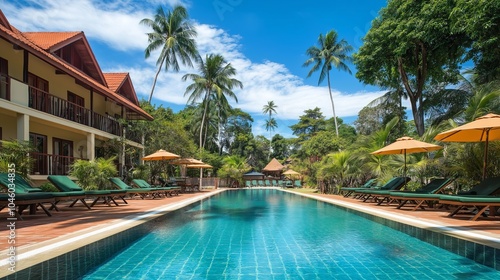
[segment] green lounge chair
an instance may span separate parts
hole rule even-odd
[[[258,187],[258,183],[257,180],[252,180],[251,182],[251,186],[254,187]]]
[[[344,197],[348,197],[352,195],[355,191],[360,190],[375,188],[377,186],[375,177],[365,182],[366,183],[359,187],[350,187],[342,188],[341,187],[340,192]]]
[[[142,179],[133,179],[132,182],[137,186],[144,189],[153,190],[157,190],[161,193],[163,193],[166,195],[165,196],[174,194],[178,195],[181,190],[181,188],[177,187],[155,187],[149,184],[149,183]]]
[[[376,202],[380,205],[384,201],[390,196],[390,191],[400,190],[404,185],[411,180],[409,177],[394,177],[385,184],[378,189],[372,189],[358,190],[354,192],[360,194],[360,199],[363,199],[363,202],[367,202],[370,199]],[[382,196],[382,200],[377,199]]]
[[[279,187],[278,182],[277,180],[272,180],[271,182],[273,187]]]
[[[35,193],[45,193],[39,188],[33,188],[27,180],[20,175],[16,175],[14,182],[10,182],[9,178],[7,173],[0,173],[0,185],[7,187],[9,183],[13,183],[16,187],[16,193],[32,194]],[[85,192],[81,191],[71,191],[67,192],[48,192],[54,198],[54,202],[50,208],[50,210],[54,209],[58,212],[57,204],[62,201],[80,199],[86,198]],[[84,205],[90,209],[86,204]]]
[[[264,181],[266,187],[271,187],[272,185],[270,180],[266,179],[265,182]]]
[[[264,180],[258,180],[257,182],[259,183],[257,183],[259,187],[264,187],[265,185]]]
[[[413,191],[406,191],[390,192],[390,200],[392,201],[394,200],[399,202],[397,209],[401,209],[404,206],[410,201],[414,201],[414,206],[413,210],[420,208],[425,209],[422,205],[426,200],[420,200],[416,201],[412,198],[416,195],[425,194],[437,194],[441,193],[444,189],[454,181],[454,178],[441,178],[439,179],[435,179],[431,180],[428,184],[421,188],[417,190]]]
[[[439,203],[443,205],[453,205],[458,207],[447,216],[452,217],[458,214],[466,207],[472,207],[476,208],[478,212],[470,220],[476,220],[480,216],[484,214],[486,209],[491,207],[500,206],[500,197],[492,195],[499,193],[500,191],[500,177],[492,177],[484,180],[470,190],[465,192],[458,193],[457,195],[439,195]]]
[[[247,181],[249,180],[245,181],[245,187],[247,188],[251,188],[252,186],[252,185],[251,181]]]
[[[285,187],[288,188],[293,188],[293,182],[290,180],[285,180]]]
[[[278,186],[282,188],[286,187],[285,186],[285,184],[284,180],[278,180]]]
[[[500,178],[496,178],[490,178],[483,181],[477,185],[473,186],[469,191],[460,192],[455,195],[445,195],[437,193],[432,194],[420,193],[409,193],[405,194],[405,198],[411,199],[413,201],[417,204],[420,204],[419,208],[425,210],[424,204],[429,207],[432,203],[437,202],[443,205],[456,205],[460,201],[460,197],[464,196],[481,197],[487,197],[491,195],[500,189],[499,182]],[[458,207],[457,212],[464,207]],[[452,216],[456,214],[452,212],[450,215]]]
[[[127,194],[131,197],[139,196],[142,200],[143,199],[149,195],[152,199],[161,196],[158,194],[162,191],[155,189],[137,188],[133,188],[125,183],[121,179],[117,177],[109,178],[109,179],[113,184],[113,185],[121,190],[126,191]]]
[[[83,203],[89,209],[93,207],[98,201],[102,199],[104,203],[105,203],[109,206],[111,206],[110,202],[113,202],[117,207],[118,205],[113,198],[112,192],[107,190],[84,190],[67,176],[61,175],[49,175],[47,178],[52,184],[62,192],[84,191],[85,198],[93,197],[94,199],[90,206],[86,203],[84,198],[79,198],[74,200],[69,206],[72,207],[79,201]]]
[[[172,194],[179,195],[181,188],[178,186],[177,186],[175,181],[170,181],[172,182],[167,181],[160,177],[158,179],[161,184],[161,188],[165,188],[170,191],[171,196]],[[175,182],[175,186],[174,184]]]
[[[297,188],[302,188],[302,185],[301,180],[295,180],[294,183],[294,187]]]
[[[14,205],[16,206],[12,210],[11,215],[13,215],[19,219],[23,221],[22,214],[25,209],[29,208],[30,214],[36,214],[37,207],[39,207],[44,211],[47,216],[53,216],[43,204],[48,203],[54,205],[56,199],[49,193],[42,192],[34,193],[15,193],[15,200]],[[11,198],[9,194],[1,193],[0,196],[0,210],[1,210],[9,206],[10,200]]]

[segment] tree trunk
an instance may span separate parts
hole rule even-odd
[[[200,127],[199,144],[200,145],[199,150],[200,155],[199,156],[201,161],[203,145],[203,129],[205,121],[206,115],[208,108],[208,100],[209,90],[207,89],[206,95],[204,100],[205,102],[205,106],[204,110]]]
[[[422,104],[422,88],[418,87],[417,91],[412,90],[408,77],[404,68],[403,61],[399,56],[398,61],[398,70],[404,86],[409,98],[412,109],[412,112],[417,132],[419,136],[422,136],[425,132],[423,116],[423,108],[421,108]],[[423,79],[423,75],[419,75],[419,79]],[[421,82],[422,81],[417,81],[417,84]]]
[[[149,104],[151,104],[151,102],[153,94],[157,80],[159,74],[161,70],[164,60],[162,60],[155,75],[152,87],[148,101]]]
[[[329,93],[332,107],[333,112],[333,116],[335,125],[336,136],[338,137],[339,135],[338,130],[338,126],[336,116],[334,103],[332,94],[331,89],[330,81],[329,70],[327,73],[327,77]]]

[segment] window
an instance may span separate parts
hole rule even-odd
[[[28,85],[30,86],[29,91],[29,107],[45,112],[49,112],[47,103],[49,87],[49,82],[31,73],[28,73]]]
[[[10,88],[9,83],[10,79],[8,73],[8,61],[5,59],[0,57],[0,98],[3,99],[10,100]]]
[[[40,174],[44,175],[47,174],[48,167],[47,164],[48,163],[47,156],[47,136],[34,133],[29,134],[30,141],[36,152],[32,153],[32,157],[36,160],[33,167],[33,174]]]
[[[64,175],[68,174],[70,167],[73,162],[73,142],[71,141],[57,138],[53,138],[53,148],[52,165],[52,169],[51,174]]]

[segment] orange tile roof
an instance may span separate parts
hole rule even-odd
[[[125,79],[128,75],[128,73],[103,73],[104,76],[109,88],[110,89],[114,92],[116,92],[118,88],[122,85]]]
[[[46,61],[52,64],[54,67],[59,68],[83,82],[91,86],[101,93],[121,104],[149,120],[153,120],[153,117],[146,112],[136,104],[112,91],[108,88],[94,80],[85,74],[56,56],[46,51],[23,35],[23,33],[12,26],[10,29],[0,24],[0,34],[4,34],[8,37],[10,37],[12,41],[26,49],[30,49],[33,54]]]
[[[82,33],[83,32],[21,32],[25,37],[43,49],[48,50],[59,43],[63,42]]]

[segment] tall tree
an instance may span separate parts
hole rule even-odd
[[[186,9],[181,6],[175,6],[173,10],[166,13],[160,5],[157,10],[154,19],[145,18],[139,22],[151,28],[153,32],[147,33],[149,43],[145,50],[145,57],[149,58],[152,52],[161,48],[160,54],[157,60],[156,64],[158,68],[156,73],[154,79],[148,102],[151,103],[152,98],[158,76],[164,64],[166,72],[171,68],[178,73],[179,69],[179,58],[183,65],[193,66],[192,60],[196,61],[199,57],[195,39],[197,34],[193,26],[188,20],[188,14]]]
[[[326,121],[320,109],[317,107],[314,109],[309,109],[304,111],[305,114],[299,117],[300,119],[298,123],[289,127],[292,129],[294,135],[298,136],[298,141],[301,142],[310,138],[320,131],[324,131],[326,128]]]
[[[467,0],[456,0],[456,5],[453,10],[450,17],[454,33],[461,33],[465,32],[470,40],[471,45],[468,49],[466,59],[472,59],[475,65],[475,69],[478,74],[478,85],[500,79],[500,50],[499,46],[500,42],[500,1],[482,0],[477,0],[473,1]]]
[[[459,65],[463,58],[465,53],[464,43],[466,39],[464,34],[452,32],[449,17],[453,6],[449,0],[421,1],[390,0],[386,7],[381,10],[380,15],[372,22],[372,26],[363,41],[364,43],[354,57],[358,71],[355,76],[365,83],[395,89],[403,87],[409,99],[417,132],[421,136],[425,132],[423,106],[423,97],[425,88],[440,84],[456,83],[459,71]]]
[[[346,71],[351,75],[351,71],[345,62],[353,61],[349,54],[353,49],[344,39],[338,41],[338,36],[335,30],[331,30],[326,35],[320,34],[318,39],[317,46],[312,46],[305,52],[310,58],[305,62],[303,66],[308,66],[313,64],[313,66],[309,72],[307,77],[309,77],[316,71],[320,70],[320,74],[318,82],[318,85],[325,80],[325,76],[327,79],[329,92],[335,124],[336,134],[338,137],[338,128],[333,97],[331,91],[330,70],[334,67],[340,70]]]
[[[266,122],[266,130],[269,131],[270,135],[270,145],[269,156],[271,155],[272,145],[272,131],[278,126],[275,119],[273,118],[272,117],[273,113],[276,114],[276,109],[278,106],[273,102],[275,101],[268,101],[268,102],[263,108],[263,112],[264,114],[268,114],[269,116],[268,120]]]
[[[190,94],[188,102],[193,103],[201,100],[204,107],[199,134],[199,141],[200,155],[203,148],[203,132],[205,120],[208,112],[209,104],[211,99],[217,100],[226,96],[233,98],[236,102],[238,101],[236,95],[233,91],[233,88],[237,87],[242,88],[243,86],[240,81],[232,77],[236,75],[236,70],[231,64],[226,62],[222,55],[215,54],[207,54],[204,62],[201,58],[198,61],[198,70],[200,74],[187,74],[182,77],[183,82],[189,79],[194,82],[187,87],[184,95]]]

